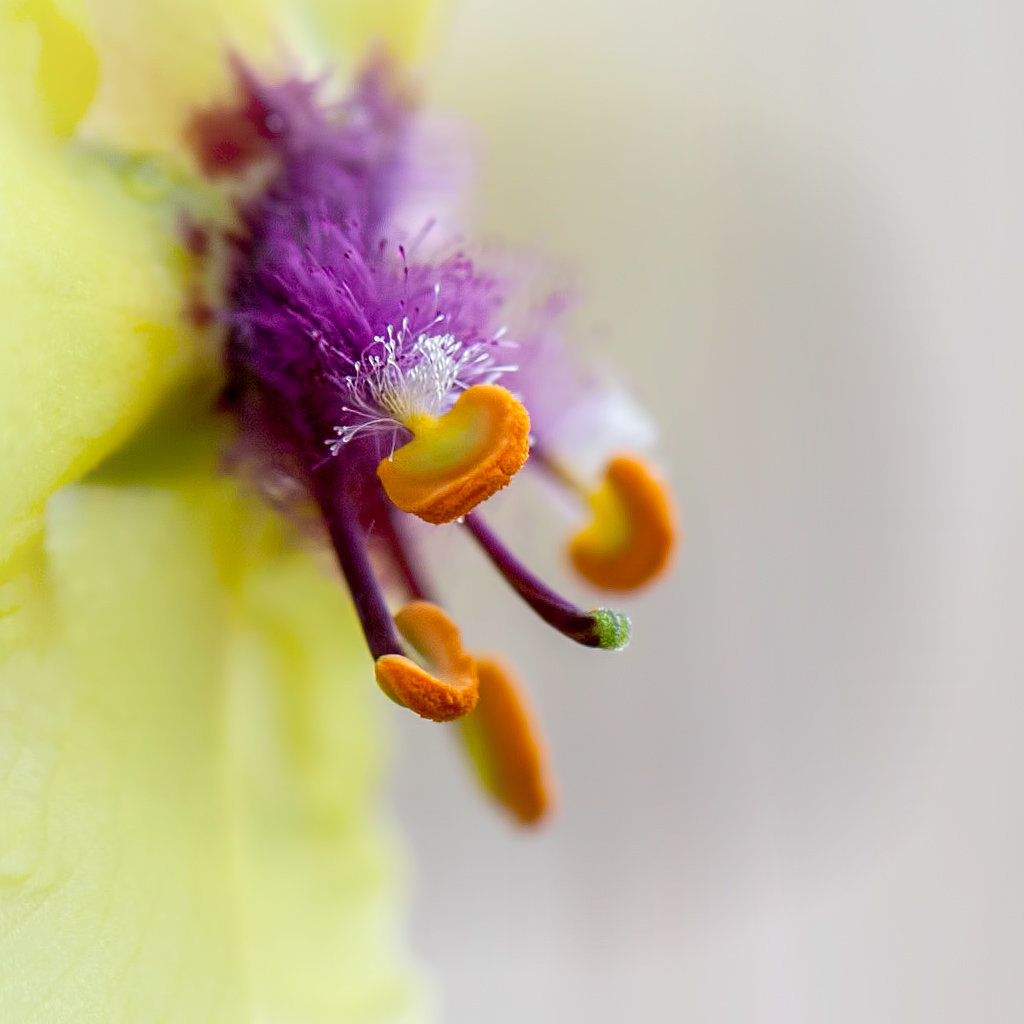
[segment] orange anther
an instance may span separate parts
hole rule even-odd
[[[537,824],[552,807],[553,788],[549,777],[546,754],[525,691],[508,668],[499,662],[480,658],[476,663],[479,680],[479,701],[475,710],[460,721],[460,730],[468,751],[487,790],[523,824]]]
[[[529,417],[523,405],[505,389],[495,384],[474,385],[461,394],[451,410],[440,418],[418,417],[407,424],[414,433],[414,438],[380,463],[376,472],[389,498],[401,510],[412,513],[428,522],[438,524],[458,519],[506,485],[525,462],[529,449]]]
[[[449,721],[467,714],[476,706],[478,697],[477,675],[473,658],[463,650],[459,630],[441,609],[429,602],[417,601],[404,607],[395,615],[395,622],[404,638],[423,657],[436,676],[402,655],[384,655],[375,662],[375,673],[378,684],[388,697],[424,717],[436,721]]]
[[[641,586],[658,576],[669,562],[676,543],[676,518],[667,487],[650,466],[634,455],[619,455],[611,461],[606,470],[604,483],[589,499],[594,513],[592,522],[575,536],[570,543],[570,557],[575,568],[586,579],[597,586],[613,590],[631,590]]]

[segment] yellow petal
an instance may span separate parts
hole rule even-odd
[[[385,708],[373,683],[372,666],[341,584],[296,556],[252,568],[242,580],[238,631],[232,653],[232,710],[236,750],[246,797],[240,815],[241,876],[248,899],[247,918],[256,1001],[270,1021],[394,1022],[420,1019],[422,996],[399,955],[394,856],[375,826],[378,773],[383,759],[377,716]]]
[[[0,341],[0,564],[36,530],[44,501],[58,486],[82,474],[124,440],[144,419],[191,362],[195,341],[180,319],[181,299],[171,221],[159,208],[144,208],[101,170],[13,132],[10,122],[0,125],[0,224],[0,308],[4,309]]]
[[[64,138],[80,127],[83,134],[120,150],[153,153],[184,159],[183,129],[192,111],[228,94],[232,84],[227,55],[236,54],[271,74],[294,71],[305,56],[319,62],[337,52],[360,58],[368,45],[381,41],[399,56],[410,60],[420,52],[442,5],[433,0],[299,0],[148,0],[144,3],[126,3],[115,0],[0,0],[0,91],[15,95],[21,107],[38,107],[52,130]],[[26,46],[30,54],[30,74],[25,74]]]
[[[143,152],[185,160],[183,129],[192,110],[228,93],[232,81],[228,55],[234,53],[263,64],[282,59],[289,45],[284,20],[274,15],[278,4],[267,0],[148,0],[144,3],[124,3],[113,0],[0,0],[0,92],[5,93],[9,107],[22,114],[35,112],[56,135],[66,138],[75,132],[122,151]]]
[[[0,83],[6,96],[8,112],[22,114],[22,127],[27,128],[34,117],[40,118],[52,133],[61,138],[69,138],[95,97],[99,76],[99,60],[85,27],[87,20],[81,0],[4,0],[0,5]]]
[[[35,574],[36,591],[13,617],[23,620],[16,652],[0,640],[0,984],[4,1019],[26,1024],[77,1024],[91,1019],[125,1024],[280,1021],[366,1022],[419,1020],[421,1004],[395,943],[395,866],[373,818],[381,751],[367,707],[377,699],[372,674],[339,588],[297,555],[281,554],[277,533],[240,508],[226,484],[196,482],[183,491],[165,486],[73,486],[57,496],[48,508],[44,574]]]
[[[228,913],[233,885],[224,776],[222,601],[210,531],[198,515],[171,492],[76,488],[64,492],[52,506],[46,543],[47,584],[19,614],[37,616],[29,647],[7,655],[0,667],[0,983],[4,1019],[24,1024],[95,1021],[166,1022],[249,1021],[235,913]]]
[[[91,26],[91,37],[100,59],[101,75],[98,95],[82,130],[124,149],[180,155],[183,150],[183,128],[192,110],[227,94],[231,84],[228,53],[235,53],[262,64],[290,48],[285,23],[275,15],[275,9],[286,5],[264,0],[154,0],[130,3],[113,0],[85,0]]]
[[[306,0],[306,5],[311,11],[323,37],[332,40],[336,46],[358,55],[373,43],[384,43],[399,57],[410,61],[422,51],[440,12],[446,5],[435,0],[331,0]]]

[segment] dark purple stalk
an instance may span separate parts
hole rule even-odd
[[[465,517],[463,521],[495,566],[513,588],[538,615],[543,620],[564,635],[586,646],[608,649],[620,649],[628,643],[630,630],[628,618],[620,613],[602,608],[586,611],[572,604],[549,587],[528,569],[505,547],[497,536],[474,512]]]
[[[423,568],[412,547],[407,541],[394,513],[389,510],[389,514],[375,521],[375,529],[378,536],[386,543],[394,563],[400,574],[410,600],[420,600],[438,604],[431,587],[425,578]]]
[[[331,459],[310,473],[315,495],[324,517],[340,568],[348,586],[370,653],[375,660],[385,655],[404,653],[392,617],[373,571],[367,548],[365,533],[359,523],[356,506],[345,489],[338,459]]]

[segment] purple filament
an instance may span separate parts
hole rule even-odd
[[[541,619],[569,638],[585,646],[596,647],[607,646],[602,637],[599,618],[594,612],[584,611],[571,603],[549,587],[518,560],[475,512],[464,517],[464,523],[504,578]]]
[[[347,583],[370,653],[375,660],[383,656],[404,653],[391,615],[371,565],[364,532],[358,520],[357,508],[344,486],[344,481],[338,460],[330,460],[310,473],[315,495],[324,517],[341,571]]]

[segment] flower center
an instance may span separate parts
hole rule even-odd
[[[514,371],[514,366],[496,366],[493,350],[481,345],[463,345],[451,334],[421,334],[411,340],[408,320],[404,319],[398,330],[388,324],[385,336],[376,336],[362,358],[353,365],[353,372],[338,381],[347,403],[341,409],[355,420],[333,426],[337,438],[326,442],[335,455],[341,446],[367,432],[380,431],[393,435],[397,426],[404,427],[416,434],[418,426],[436,419],[451,404],[453,392],[461,392],[477,381],[490,382],[504,372]]]
[[[506,304],[506,280],[480,269],[464,252],[426,247],[433,222],[405,224],[400,211],[427,208],[415,189],[436,186],[415,162],[408,95],[388,61],[379,58],[366,67],[349,101],[329,105],[318,102],[318,86],[296,80],[269,86],[238,65],[239,101],[198,113],[188,131],[201,170],[226,188],[237,222],[219,231],[196,224],[187,246],[199,262],[224,254],[227,282],[220,300],[194,303],[226,331],[224,403],[239,423],[238,456],[271,501],[296,512],[318,509],[360,621],[378,684],[389,697],[425,717],[440,721],[467,717],[461,734],[490,791],[523,822],[537,821],[551,801],[542,747],[536,737],[526,700],[508,668],[470,654],[421,573],[402,512],[435,524],[460,520],[500,573],[540,618],[579,644],[614,651],[629,643],[629,619],[607,608],[580,609],[550,588],[513,555],[473,509],[509,482],[528,460],[533,427],[525,406],[508,388],[520,379],[500,315]],[[573,541],[572,560],[584,575],[601,586],[625,588],[644,582],[661,568],[672,546],[671,511],[655,477],[635,460],[617,460],[592,500],[596,520]],[[542,428],[535,448],[536,461],[564,483],[575,486],[545,449]],[[548,335],[524,327],[522,356],[548,350]],[[392,616],[382,580],[402,586],[411,602]],[[542,367],[560,389],[557,360]]]

